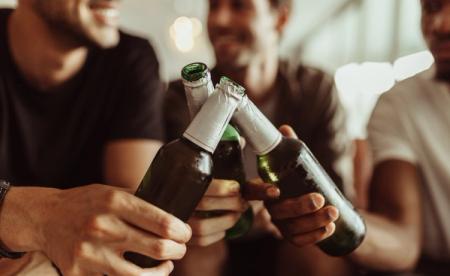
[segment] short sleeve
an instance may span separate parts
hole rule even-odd
[[[391,159],[395,159],[415,163],[416,161],[416,157],[407,137],[407,135],[405,127],[407,127],[403,122],[405,116],[402,111],[403,106],[399,100],[392,94],[397,91],[393,90],[381,96],[375,107],[368,125],[368,138],[370,143],[375,164]]]
[[[164,140],[164,134],[162,118],[163,85],[160,79],[158,61],[154,51],[148,42],[143,40],[139,40],[124,51],[128,53],[126,62],[127,68],[121,77],[122,89],[118,104],[114,111],[113,118],[110,127],[108,139],[112,140],[119,139],[147,139]]]

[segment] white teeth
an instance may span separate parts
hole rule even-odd
[[[117,9],[107,8],[100,8],[102,9],[97,9],[97,13],[98,11],[102,16],[106,17],[113,18],[117,17],[119,15],[119,11]]]

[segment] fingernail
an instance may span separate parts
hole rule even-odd
[[[324,200],[323,196],[322,196],[318,194],[315,194],[311,196],[311,200],[310,205],[311,203],[311,208],[314,210],[316,210],[324,206]]]
[[[339,211],[335,208],[330,208],[327,210],[327,214],[330,219],[334,221],[335,220],[339,217]]]
[[[336,223],[332,223],[328,224],[325,228],[327,233],[328,231],[330,234],[330,235],[334,233],[336,225],[334,224]]]
[[[280,196],[280,190],[276,187],[271,187],[266,190],[267,197],[268,196],[272,198],[276,198]]]
[[[188,231],[189,237],[189,239],[192,234],[192,229],[189,224],[185,223],[185,225]]]

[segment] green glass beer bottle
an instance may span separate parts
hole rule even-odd
[[[342,256],[348,254],[358,247],[364,238],[366,229],[363,221],[352,205],[343,195],[307,147],[300,139],[285,138],[246,96],[236,111],[233,120],[237,125],[246,139],[257,155],[257,165],[259,174],[264,181],[278,186],[281,192],[281,199],[295,197],[313,192],[317,192],[324,196],[326,205],[334,205],[339,211],[340,216],[335,223],[336,227],[334,234],[328,238],[318,243],[321,250],[332,256]]]
[[[212,171],[213,163],[212,154],[215,150],[230,120],[235,109],[244,96],[244,90],[230,82],[222,82],[217,87],[215,92],[210,96],[188,127],[181,138],[173,141],[165,145],[159,150],[136,192],[136,196],[168,212],[185,221],[190,217],[206,191],[212,178]],[[155,266],[160,262],[134,252],[126,252],[125,258],[141,267],[151,267]]]
[[[213,178],[218,179],[228,179],[237,181],[240,185],[242,190],[246,182],[246,179],[242,156],[242,150],[239,142],[240,136],[237,130],[233,126],[229,124],[226,128],[224,133],[213,155]],[[196,62],[186,65],[181,72],[188,107],[191,118],[195,116],[214,89],[208,68],[205,64]],[[253,222],[253,211],[250,206],[234,226],[226,231],[225,239],[234,239],[242,236],[250,230]],[[198,211],[194,214],[201,217],[211,217],[223,214],[224,210],[216,210],[214,211]]]

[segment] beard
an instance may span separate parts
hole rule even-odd
[[[436,73],[435,78],[442,81],[449,83],[450,81],[450,60],[448,61],[440,61],[436,60],[435,65],[436,63]]]
[[[61,10],[59,3],[55,4],[57,2],[66,0],[39,0],[34,2],[34,6],[35,10],[42,19],[51,33],[65,42],[68,47],[80,47],[101,48],[101,44],[91,36],[89,34],[83,27],[81,21],[71,21],[69,16],[64,12],[67,10]]]

